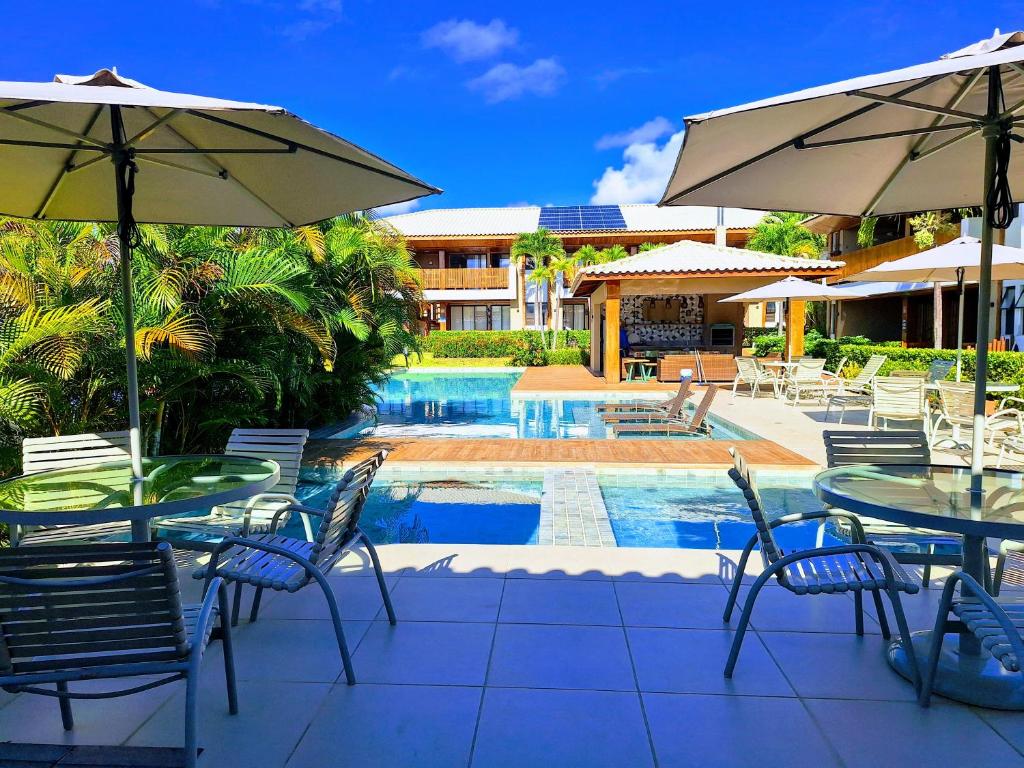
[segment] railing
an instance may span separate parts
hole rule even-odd
[[[884,263],[920,252],[912,236],[900,239],[862,249],[834,257],[845,262],[845,266],[839,276],[830,280],[831,283],[866,270]],[[948,234],[936,236],[936,245],[941,245],[960,235],[958,230]]]
[[[420,270],[423,290],[467,289],[507,289],[509,285],[509,272],[507,268],[501,267],[495,268],[464,268],[424,269]]]

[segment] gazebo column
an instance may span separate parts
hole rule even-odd
[[[786,320],[788,355],[789,359],[804,355],[805,301],[791,300],[787,301],[788,309]]]
[[[605,283],[607,292],[605,304],[605,349],[604,372],[607,384],[616,384],[621,381],[620,328],[620,281],[609,281]]]

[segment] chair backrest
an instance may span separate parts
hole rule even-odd
[[[907,369],[898,369],[891,371],[890,377],[917,379],[927,380],[928,372],[924,371]]]
[[[945,379],[948,374],[955,366],[955,360],[947,360],[937,359],[930,362],[927,375],[930,382],[937,382]]]
[[[389,451],[384,449],[348,468],[336,487],[336,492],[363,482],[368,479],[372,479],[376,472],[389,455]]]
[[[306,429],[283,429],[235,428],[232,432],[225,450],[225,455],[241,455],[273,460],[280,465],[280,480],[266,493],[282,493],[293,494],[297,486],[303,451],[310,432]]]
[[[759,541],[762,558],[766,567],[780,559],[783,555],[783,551],[778,545],[765,515],[763,504],[745,458],[735,447],[730,447],[729,452],[734,461],[734,466],[728,470],[728,475],[743,494],[754,521]]]
[[[922,414],[924,405],[924,380],[920,378],[876,377],[873,384],[872,394],[873,408],[876,415],[885,415],[893,417],[902,416],[913,418]]]
[[[88,668],[181,661],[190,651],[184,621],[173,551],[167,542],[44,546],[0,550],[0,684],[42,682],[50,675],[72,680],[88,677]]]
[[[792,379],[798,382],[820,382],[822,374],[824,370],[825,360],[816,358],[803,358],[793,370]]]
[[[346,545],[353,539],[363,507],[373,482],[373,472],[360,482],[343,486],[339,482],[330,498],[314,539],[314,546],[309,559],[323,571],[328,571],[344,552]]]
[[[715,384],[709,384],[703,397],[696,407],[689,423],[690,428],[695,431],[700,429],[704,423],[718,388]]]
[[[35,438],[25,438],[22,445],[23,474],[32,474],[44,471],[76,468],[131,460],[129,431],[105,432]]]
[[[857,387],[865,387],[870,385],[888,358],[884,355],[872,355],[865,364],[860,371],[850,382],[851,385]]]
[[[735,362],[740,379],[745,382],[752,382],[757,380],[761,374],[761,369],[758,363],[754,358],[737,356]]]
[[[830,430],[822,433],[826,450],[828,467],[833,467],[863,464],[931,464],[931,456],[927,437],[922,431],[898,430],[856,431],[850,430]]]
[[[834,372],[836,375],[841,376],[844,368],[848,360],[848,356],[843,356],[840,360],[835,369]]]
[[[974,386],[973,382],[960,383],[941,381],[937,382],[941,408],[944,416],[950,421],[960,425],[973,423],[974,403]]]

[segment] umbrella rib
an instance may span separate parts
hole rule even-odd
[[[54,124],[12,111],[8,108],[3,108],[0,112],[12,118],[25,122],[75,138],[82,142],[86,143],[105,150],[109,149],[108,145],[98,140],[81,133],[55,125]]]
[[[42,203],[37,209],[32,218],[45,218],[45,212],[55,196],[67,175],[74,167],[74,162],[78,149],[69,152],[59,173],[51,185]],[[89,134],[103,110],[103,106],[97,106],[84,129],[84,133]],[[105,159],[106,155],[101,155],[94,158],[92,162]]]
[[[137,160],[144,162],[162,166],[224,180],[228,178],[227,170],[213,171],[197,168],[193,168],[166,160],[155,157],[141,156],[137,156]]]
[[[913,110],[922,111],[948,117],[958,117],[969,120],[984,121],[984,116],[952,108],[937,106],[915,101],[875,94],[860,90],[849,91],[847,95],[904,107]]]
[[[880,103],[875,102],[860,108],[848,114],[830,121],[812,130],[781,143],[757,155],[712,176],[663,200],[661,205],[671,204],[686,195],[710,185],[743,169],[759,162],[810,137],[831,129],[859,117],[880,107]],[[898,91],[895,96],[901,97],[932,84],[946,75],[934,75]]]
[[[981,128],[976,127],[949,139],[928,149],[915,154],[911,159],[912,162],[916,162],[934,154],[980,132]],[[1022,99],[1007,110],[1003,115],[1010,116],[1014,115],[1024,108],[1024,99]]]
[[[134,135],[125,142],[125,147],[131,147],[147,138],[150,134],[162,125],[166,124],[184,111],[183,109],[176,109],[170,110],[167,114],[162,117],[157,118],[147,107],[146,112],[156,118],[154,122]]]
[[[832,147],[856,143],[915,135],[919,135],[975,127],[973,122],[961,122],[935,126],[931,126],[887,132],[808,143],[798,140],[795,147],[800,150]]]

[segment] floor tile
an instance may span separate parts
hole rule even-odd
[[[612,577],[608,564],[610,558],[616,550],[609,548],[537,545],[518,547],[509,553],[507,561],[507,577],[512,578],[592,580],[607,580]]]
[[[1006,740],[1019,751],[1024,753],[1024,715],[1017,711],[1003,711],[979,708],[974,708],[973,712],[992,727]]]
[[[384,622],[374,622],[354,656],[357,680],[375,683],[437,685],[482,685],[485,679],[495,625],[476,623],[400,622],[396,627]]]
[[[404,579],[391,595],[399,621],[434,621],[493,622],[497,619],[504,579],[498,578],[466,578],[455,579]]]
[[[488,685],[519,687],[619,690],[635,690],[635,684],[623,630],[617,627],[561,626],[498,624],[488,679]]]
[[[728,594],[721,584],[694,584],[648,583],[623,581],[615,583],[615,587],[624,623],[628,626],[652,626],[686,628],[721,629],[725,627],[721,616]]]
[[[759,695],[768,696],[796,696],[794,691],[755,633],[747,633],[738,666],[732,679],[725,678],[723,672],[733,637],[731,631],[651,628],[629,628],[627,632],[630,649],[641,691],[658,692]]]
[[[598,581],[538,579],[510,579],[506,582],[498,621],[509,623],[546,623],[555,624],[622,625],[614,589],[610,581]]]
[[[751,625],[760,631],[855,633],[855,605],[852,597],[846,594],[797,595],[782,588],[764,588],[757,596],[751,619]],[[867,610],[867,605],[873,601],[870,596],[865,596],[865,633],[881,633],[872,613]],[[731,626],[737,626],[748,593],[744,588],[741,592],[732,616]]]
[[[362,683],[356,686],[335,686],[287,764],[291,768],[334,765],[408,767],[418,768],[464,766],[468,764],[481,695],[480,688],[379,685]]]
[[[799,701],[775,698],[656,694],[644,693],[643,699],[659,766],[663,768],[733,768],[750,765],[759,768],[827,768],[841,765],[833,751]]]
[[[327,579],[332,589],[343,620],[370,620],[385,615],[382,597],[376,577],[352,578],[332,577]],[[329,607],[325,595],[318,585],[313,583],[294,593],[268,591],[264,593],[265,604],[261,606],[260,619],[330,619]],[[253,589],[247,589],[243,605],[243,618],[248,616],[249,601],[252,597]],[[398,582],[398,578],[393,576],[386,579],[389,589],[393,589]]]
[[[334,682],[343,671],[340,652],[332,622],[323,620],[277,620],[260,618],[255,624],[240,626],[235,634],[235,661],[239,680],[263,680],[305,682]],[[343,627],[350,653],[356,650],[371,622],[345,621]],[[212,659],[206,659],[204,663],[212,663]]]
[[[886,643],[877,635],[862,636],[841,634],[760,632],[761,639],[800,697],[867,699],[902,701],[915,701],[914,687],[890,668],[886,660]],[[741,652],[737,674],[745,661]]]
[[[653,765],[650,746],[637,693],[628,692],[515,689],[490,688],[485,691],[472,765],[476,768],[520,768],[558,766],[562,768],[592,768],[628,766],[632,768]]]
[[[259,765],[282,765],[288,758],[329,692],[331,685],[323,683],[293,683],[258,681],[242,681],[238,685],[239,713],[233,716],[228,712],[222,676],[205,676],[200,691],[198,729],[200,746],[203,750],[198,768],[207,766],[248,768]],[[129,745],[181,747],[184,742],[184,691],[180,690],[128,741]]]
[[[1002,768],[1024,765],[1024,758],[967,707],[936,701],[927,710],[914,703],[809,700],[806,704],[812,715],[823,725],[828,738],[848,765],[908,766],[913,765],[931,765],[998,766]]]

